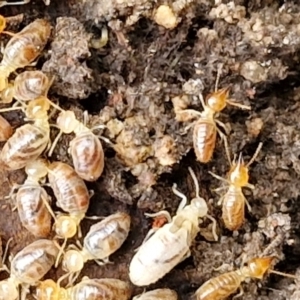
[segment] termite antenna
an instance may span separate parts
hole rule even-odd
[[[263,144],[264,143],[260,142],[254,154],[250,160],[247,164],[246,167],[249,167],[254,161],[257,157],[263,145]]]
[[[199,189],[199,184],[196,176],[194,172],[191,167],[188,167],[188,169],[193,180],[195,187],[196,198],[200,198]]]
[[[218,87],[220,78],[224,64],[222,63],[220,63],[218,67],[216,80],[215,85],[215,93],[218,89]]]
[[[224,139],[224,143],[225,151],[228,161],[230,165],[231,167],[233,163],[233,161],[231,159],[229,145],[227,139]]]
[[[299,279],[299,277],[294,275],[285,273],[278,271],[274,270],[270,270],[269,273],[271,273],[285,277],[295,279]]]

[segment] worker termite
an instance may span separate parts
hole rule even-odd
[[[51,27],[50,23],[46,20],[42,19],[37,19],[31,23],[24,28],[18,33],[13,36],[7,44],[4,51],[2,60],[0,64],[0,91],[2,91],[7,87],[8,83],[8,79],[9,75],[17,69],[22,68],[29,65],[40,55],[44,48],[47,42],[51,32]]]
[[[57,236],[66,240],[75,236],[79,229],[79,236],[81,236],[80,225],[81,220],[84,218],[90,203],[90,196],[87,188],[84,182],[77,174],[72,167],[67,164],[60,162],[53,162],[47,166],[49,183],[57,200],[56,204],[68,215],[60,214],[55,220],[55,231]]]
[[[198,119],[186,128],[193,127],[193,146],[197,160],[203,163],[208,163],[211,159],[215,148],[217,131],[223,140],[227,137],[219,129],[217,125],[225,129],[227,133],[227,129],[224,123],[217,119],[218,114],[229,104],[230,105],[238,107],[242,109],[251,109],[249,106],[243,105],[233,101],[228,98],[229,94],[229,88],[218,89],[219,74],[218,74],[215,87],[215,91],[207,96],[205,102],[201,93],[199,96],[203,109],[202,113],[192,109],[179,109],[176,113],[177,119],[184,121],[191,119],[194,117],[198,116]],[[182,116],[186,116],[183,119]]]
[[[8,138],[10,138],[13,133],[13,130],[11,126],[7,120],[0,115],[0,142],[3,142],[8,140]]]
[[[0,154],[0,160],[6,169],[13,170],[24,168],[27,163],[37,159],[46,148],[50,138],[50,126],[48,120],[48,111],[50,108],[49,102],[44,99],[37,99],[29,102],[25,109],[24,107],[26,116],[28,120],[33,120],[34,124],[26,124],[18,128],[12,136],[6,142]],[[1,112],[10,110],[10,108],[1,110]]]
[[[175,291],[165,288],[163,289],[158,289],[146,292],[142,294],[136,296],[131,300],[177,300],[178,298],[177,294]]]
[[[130,229],[130,216],[125,213],[119,212],[105,218],[105,219],[96,224],[92,225],[89,231],[85,237],[82,250],[69,250],[64,254],[63,265],[64,269],[68,272],[67,275],[72,274],[76,275],[71,280],[70,276],[70,282],[72,282],[76,279],[83,267],[85,262],[89,260],[96,260],[101,264],[109,262],[109,256],[120,248],[126,239]]]
[[[46,203],[49,203],[50,198],[45,189],[41,186],[39,182],[47,176],[47,171],[42,163],[39,160],[28,163],[25,168],[25,171],[27,175],[27,178],[23,184],[13,189],[13,190],[8,197],[9,199],[13,193],[15,189],[18,189],[16,196],[16,206],[22,225],[30,232],[37,237],[47,237],[51,231],[51,215],[48,208]]]
[[[269,272],[288,277],[295,278],[295,276],[287,274],[282,273],[274,270],[269,270],[273,259],[273,257],[263,257],[261,258],[255,258],[249,261],[247,265],[242,267],[238,270],[226,273],[213,278],[204,283],[195,293],[196,300],[224,300],[239,289],[240,287],[241,291],[239,295],[243,294],[241,283],[249,278],[258,279],[262,279],[266,272],[269,271]]]
[[[26,71],[18,74],[14,80],[13,84],[9,83],[7,87],[2,91],[1,96],[1,101],[4,103],[11,103],[14,98],[20,102],[25,101],[33,100],[42,97],[46,97],[49,89],[52,83],[53,79],[49,79],[47,75],[41,71],[36,70],[34,71]]]
[[[36,285],[43,276],[50,270],[54,263],[59,252],[57,245],[53,241],[45,239],[40,239],[28,245],[24,249],[17,253],[15,257],[11,260],[10,274],[9,278],[0,282],[0,299],[10,300],[14,300],[19,298],[18,286],[22,284],[22,287],[27,288],[30,286]],[[21,299],[25,300],[27,294],[23,291]]]
[[[249,166],[253,163],[262,147],[262,143],[259,144],[257,149],[250,161],[246,164],[245,164],[241,154],[240,155],[237,162],[235,160],[231,161],[228,146],[226,141],[225,143],[226,151],[231,168],[230,168],[227,180],[211,172],[209,172],[211,175],[227,184],[227,186],[222,187],[216,190],[221,190],[228,187],[228,191],[220,198],[219,204],[223,203],[222,204],[222,218],[224,222],[226,228],[233,231],[238,230],[242,225],[244,221],[245,207],[245,202],[247,205],[250,212],[251,208],[244,195],[242,189],[244,187],[254,189],[254,186],[248,183],[249,179]]]
[[[152,230],[153,234],[145,240],[132,259],[129,268],[129,276],[132,283],[138,286],[145,286],[156,282],[175,267],[179,263],[190,255],[190,247],[199,230],[199,218],[207,217],[213,221],[214,226],[213,233],[217,241],[217,236],[215,230],[216,221],[212,217],[208,215],[208,209],[206,201],[199,196],[199,186],[193,170],[189,167],[189,171],[196,187],[196,197],[192,199],[190,204],[186,206],[187,198],[176,189],[176,185],[173,186],[173,192],[182,199],[177,211],[171,222],[156,230]],[[166,212],[160,212],[152,215],[154,216],[162,213],[166,214]]]
[[[89,279],[88,277],[84,277],[79,283],[72,287],[66,289],[59,286],[59,284],[50,279],[40,282],[37,288],[36,295],[36,300],[128,300],[131,296],[131,290],[129,284],[123,281],[116,279],[107,278],[97,279]]]
[[[73,111],[65,111],[57,107],[61,112],[57,119],[57,123],[58,127],[61,131],[60,133],[53,143],[49,153],[50,156],[61,134],[62,133],[69,134],[73,132],[75,133],[75,138],[70,142],[69,151],[71,155],[76,173],[83,179],[87,181],[96,181],[101,175],[103,171],[104,167],[104,153],[101,142],[97,136],[93,134],[92,130],[85,126],[86,122],[86,114],[84,123],[77,120],[75,115]],[[97,126],[98,129],[101,126]],[[104,139],[103,137],[100,138]]]

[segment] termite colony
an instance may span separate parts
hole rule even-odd
[[[1,109],[2,113],[20,109],[24,114],[26,124],[14,130],[4,117],[0,115],[0,142],[4,143],[0,156],[1,165],[6,171],[25,170],[26,178],[22,184],[13,187],[10,194],[6,197],[17,211],[23,227],[36,237],[36,241],[28,245],[11,259],[10,268],[5,265],[5,254],[3,258],[3,270],[8,271],[9,277],[0,282],[0,299],[14,300],[20,298],[24,300],[31,287],[35,290],[34,298],[38,300],[82,300],[86,299],[123,300],[132,299],[132,288],[130,283],[114,278],[96,278],[80,277],[85,264],[92,261],[100,266],[111,263],[109,257],[122,247],[130,232],[131,218],[127,212],[118,211],[108,216],[96,216],[91,219],[102,219],[91,226],[86,234],[82,236],[81,223],[86,217],[92,195],[85,182],[95,182],[102,176],[105,166],[105,157],[101,139],[112,146],[109,140],[94,133],[94,129],[102,127],[88,128],[86,113],[83,122],[77,119],[73,111],[63,109],[49,98],[53,78],[39,70],[26,70],[43,52],[50,38],[52,26],[46,19],[37,19],[17,33],[5,32],[5,18],[0,19],[0,30],[3,34],[7,33],[11,37],[5,48],[0,66],[0,104],[12,106]],[[173,218],[166,210],[144,215],[154,218],[153,226],[145,237],[143,242],[133,255],[128,268],[128,276],[131,283],[138,287],[145,287],[156,282],[165,276],[181,262],[191,255],[191,246],[202,229],[200,224],[207,219],[210,224],[210,235],[213,241],[218,242],[218,221],[210,214],[207,199],[201,198],[198,178],[190,166],[188,170],[195,187],[195,196],[190,200],[173,185],[172,191],[181,201]],[[241,188],[255,189],[249,182],[249,167],[257,157],[262,147],[260,142],[251,159],[246,164],[241,154],[232,160],[227,139],[227,127],[218,119],[218,115],[228,104],[248,111],[250,107],[237,103],[229,98],[229,88],[218,89],[216,84],[215,91],[207,96],[205,101],[199,94],[203,112],[178,106],[173,101],[177,122],[185,122],[197,119],[186,127],[192,127],[193,145],[197,162],[206,163],[212,160],[218,134],[224,143],[224,147],[230,168],[226,179],[212,172],[207,172],[227,185],[216,190],[225,191],[219,201],[222,206],[222,224],[230,231],[239,231],[245,222],[245,205],[251,208]],[[274,258],[270,256],[253,257],[237,270],[222,274],[209,280],[196,290],[193,296],[196,300],[220,300],[225,299],[238,290],[242,282],[248,279],[262,279],[267,272],[279,273],[271,269]],[[75,134],[69,145],[69,153],[72,160],[72,166],[63,162],[52,160],[52,154],[62,134]],[[166,287],[145,292],[134,296],[132,300],[174,300],[178,299],[177,292]],[[50,269],[60,267],[65,272],[58,280],[42,279]],[[27,4],[29,0],[11,3],[0,0],[0,7],[12,4]],[[60,130],[55,139],[51,140],[51,126]],[[52,205],[54,201],[60,212],[54,211]],[[53,116],[58,110],[58,115],[52,125]],[[53,198],[48,193],[49,186],[52,191]],[[47,6],[51,1],[44,1]]]

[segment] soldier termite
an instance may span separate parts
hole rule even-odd
[[[207,96],[205,102],[201,93],[199,96],[203,109],[202,113],[192,109],[179,109],[176,113],[177,117],[181,115],[186,117],[182,118],[177,118],[184,121],[198,116],[198,120],[197,120],[187,127],[188,128],[193,126],[193,146],[197,160],[203,163],[208,163],[211,159],[215,148],[217,131],[223,140],[227,137],[218,129],[217,125],[223,128],[227,131],[225,124],[217,119],[218,114],[229,104],[230,105],[238,107],[242,109],[251,109],[249,106],[243,105],[233,101],[228,98],[229,94],[229,88],[218,89],[219,73],[218,73],[215,87],[215,91]]]
[[[25,171],[27,175],[27,178],[24,183],[20,186],[15,187],[8,197],[5,198],[10,198],[16,189],[18,189],[16,196],[16,206],[22,225],[30,232],[37,237],[47,237],[51,231],[51,215],[47,206],[46,203],[50,202],[50,198],[45,189],[41,186],[39,182],[44,179],[47,174],[47,171],[42,163],[39,160],[28,163],[25,168]]]
[[[247,265],[242,267],[238,270],[226,273],[213,278],[204,283],[196,292],[195,295],[196,300],[224,300],[240,288],[241,290],[240,297],[243,293],[241,283],[248,278],[258,279],[262,279],[266,272],[269,271],[269,272],[288,277],[295,278],[295,276],[287,274],[272,270],[269,270],[273,259],[273,257],[264,257],[260,258],[255,258],[249,261]]]
[[[4,103],[11,103],[14,98],[20,102],[25,101],[33,100],[42,97],[46,97],[49,89],[52,83],[53,79],[49,79],[47,75],[41,71],[35,70],[37,71],[26,71],[18,74],[14,80],[13,84],[9,83],[7,87],[2,91],[1,96],[1,101]]]
[[[41,282],[37,288],[36,297],[37,300],[104,300],[129,300],[131,296],[131,290],[129,284],[123,281],[116,279],[107,278],[97,279],[91,279],[84,277],[79,283],[72,287],[66,289],[61,287],[51,279],[46,280]]]
[[[245,202],[247,205],[250,212],[251,208],[244,195],[242,189],[244,187],[254,189],[253,185],[249,184],[249,166],[253,163],[262,147],[262,143],[259,144],[256,151],[250,161],[246,164],[245,164],[241,154],[240,155],[237,162],[235,160],[231,161],[228,146],[226,141],[225,144],[226,151],[231,168],[230,168],[227,180],[211,172],[208,172],[216,178],[226,183],[227,185],[216,190],[221,190],[228,187],[228,191],[220,198],[219,204],[223,203],[222,204],[222,218],[224,222],[226,228],[233,231],[238,230],[242,225],[244,220]]]
[[[48,111],[50,108],[50,104],[45,99],[37,99],[29,102],[27,106],[24,108],[26,116],[28,120],[33,120],[34,124],[26,124],[18,128],[12,136],[6,142],[0,154],[0,160],[6,169],[11,170],[17,170],[25,167],[27,163],[32,161],[38,158],[46,148],[50,139],[50,126],[48,120]],[[6,109],[0,110],[0,112],[8,111],[12,109],[19,109],[17,108],[8,108]]]
[[[173,192],[182,199],[176,214],[173,218],[171,222],[156,230],[154,232],[141,246],[131,261],[129,269],[129,276],[132,283],[138,286],[145,286],[156,282],[175,267],[179,263],[190,255],[190,247],[199,230],[199,218],[209,217],[214,223],[213,235],[217,241],[217,237],[215,230],[216,221],[212,217],[208,215],[208,208],[205,200],[199,196],[199,186],[195,175],[191,168],[188,168],[196,187],[196,197],[192,199],[190,204],[186,206],[187,198],[176,189],[176,185],[173,186]],[[151,216],[154,216],[162,213],[166,214],[166,212],[160,212]]]
[[[63,267],[68,273],[66,274],[73,274],[76,276],[71,276],[69,282],[71,283],[76,279],[83,267],[85,262],[89,260],[96,260],[100,265],[109,262],[109,256],[119,249],[126,239],[130,229],[130,216],[126,213],[119,212],[105,218],[105,219],[96,224],[92,225],[84,240],[82,250],[69,250],[64,254]]]
[[[50,270],[54,263],[59,252],[57,245],[53,241],[45,239],[40,239],[28,245],[24,249],[17,253],[15,257],[11,260],[10,274],[9,278],[0,282],[0,299],[10,300],[14,300],[19,298],[18,286],[22,284],[22,287],[27,288],[30,286],[38,284],[41,278]],[[27,294],[23,291],[21,299],[25,300]]]
[[[3,142],[8,140],[8,138],[10,138],[13,133],[13,130],[11,126],[7,120],[0,115],[0,142]]]
[[[175,291],[165,288],[163,289],[158,289],[146,292],[142,294],[136,296],[131,300],[177,300],[178,298],[177,294]]]
[[[61,112],[57,119],[57,126],[61,131],[60,133],[53,143],[51,148],[49,152],[49,156],[51,156],[53,150],[61,134],[62,133],[69,134],[73,132],[75,133],[75,138],[70,142],[69,151],[71,155],[76,173],[83,179],[87,181],[96,181],[101,175],[103,171],[104,167],[104,153],[101,142],[97,136],[93,134],[92,130],[85,126],[86,122],[86,113],[84,123],[77,120],[74,112],[70,111],[65,111],[59,108]],[[100,126],[95,127],[99,128]],[[103,139],[103,137],[99,137]]]
[[[29,65],[40,55],[44,48],[47,42],[51,32],[51,27],[50,23],[46,20],[42,19],[37,19],[31,23],[24,28],[18,33],[13,36],[7,44],[4,51],[2,60],[0,64],[0,91],[2,91],[7,87],[8,83],[8,79],[9,75],[17,69],[22,68]]]

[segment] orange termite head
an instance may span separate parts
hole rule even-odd
[[[43,97],[41,97],[34,100],[31,100],[28,104],[26,108],[26,116],[31,119],[31,118],[34,119],[43,118],[47,117],[48,110],[50,109],[50,104],[47,98]]]
[[[220,89],[210,94],[206,97],[206,102],[208,107],[212,109],[213,111],[218,112],[222,111],[226,106],[226,103],[228,99],[230,86],[226,88]]]
[[[237,162],[233,161],[231,169],[230,169],[228,177],[230,182],[235,185],[241,187],[247,185],[247,184],[249,180],[249,172],[248,165],[245,165],[242,155],[240,154]]]
[[[255,258],[249,261],[248,263],[248,267],[249,277],[257,278],[258,279],[262,279],[263,277],[270,267],[274,257],[265,257],[261,258]]]
[[[0,15],[0,32],[3,32],[6,27],[6,18],[4,16]]]

